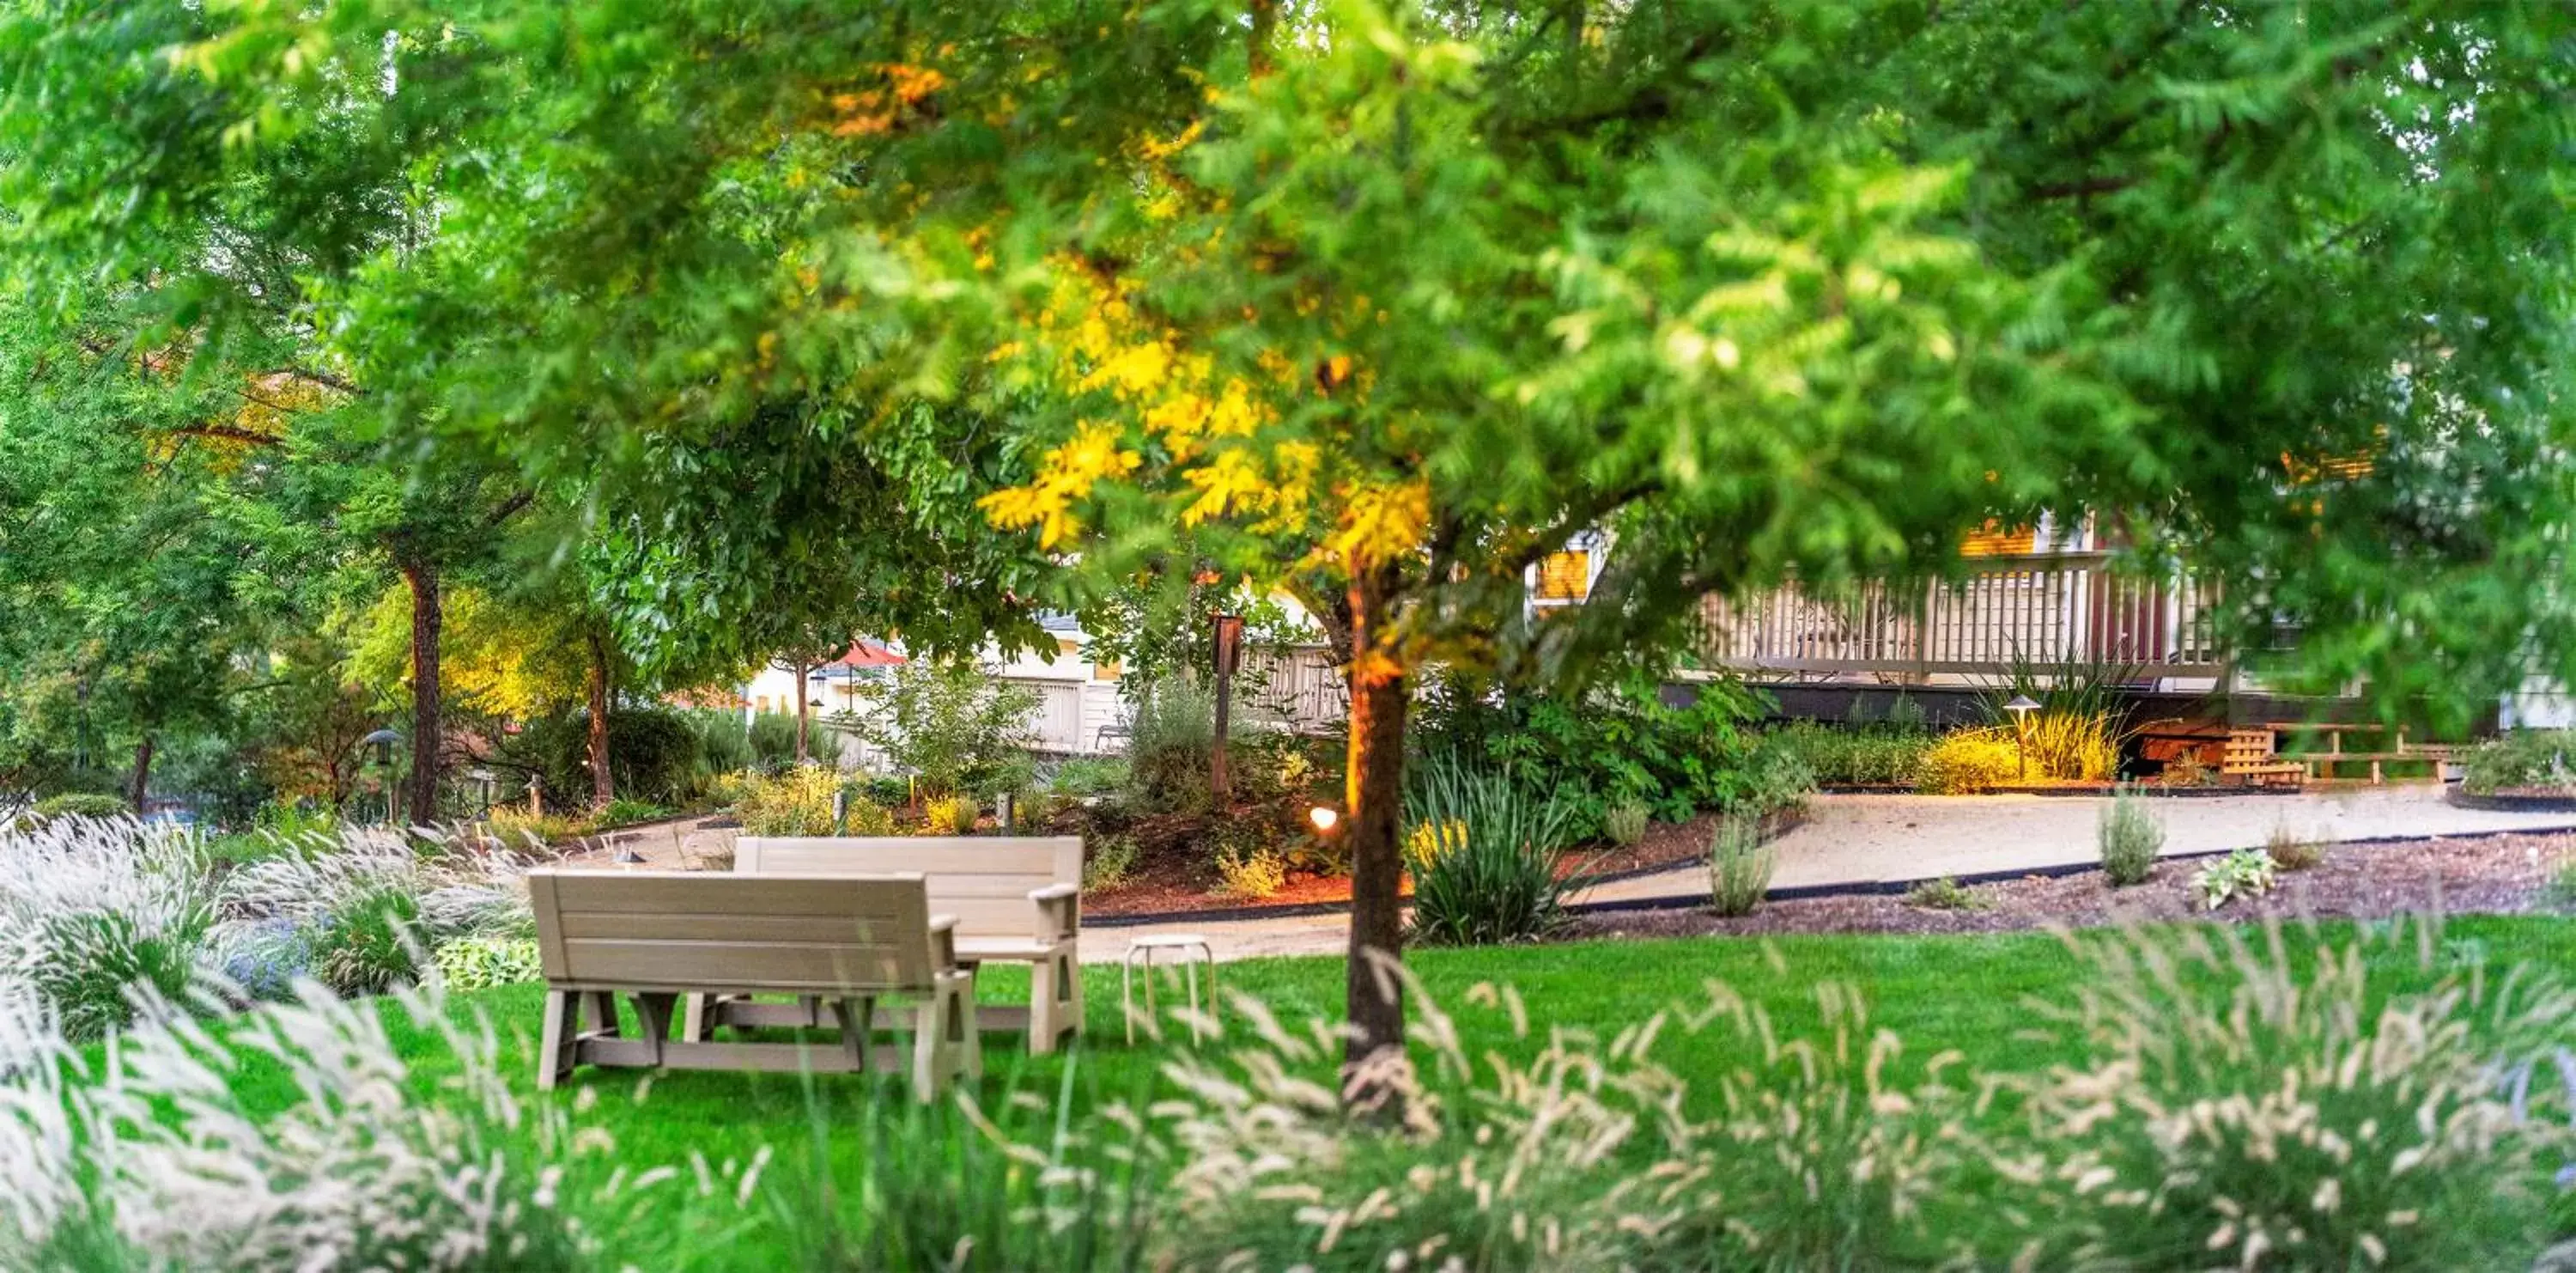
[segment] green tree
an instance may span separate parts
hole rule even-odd
[[[256,156],[291,152],[326,119],[374,137],[437,118],[476,162],[439,168],[437,223],[342,270],[334,332],[384,420],[492,439],[525,464],[596,480],[610,538],[654,526],[623,613],[640,649],[685,647],[755,597],[861,607],[913,644],[972,645],[1046,595],[1088,596],[1152,561],[1189,560],[1303,597],[1350,659],[1354,1059],[1401,1039],[1401,998],[1372,965],[1398,948],[1395,836],[1409,681],[1426,662],[1562,685],[1673,647],[1708,592],[1950,569],[1964,527],[2084,508],[2123,525],[2144,566],[2181,556],[2221,581],[2236,644],[2287,616],[2304,628],[2292,671],[2463,708],[2543,667],[2576,674],[2576,619],[2557,580],[2570,500],[2558,368],[2567,365],[2564,125],[2576,15],[2541,4],[2094,5],[2039,0],[1277,4],[1265,0],[721,5],[542,13],[496,0],[482,6],[220,10],[178,57],[74,69],[56,87],[91,104],[57,162],[104,175],[67,203],[11,206],[113,240],[137,169],[90,160],[139,133],[98,104],[139,86],[202,106],[185,131]],[[1535,623],[1523,602],[1525,569],[1585,530],[1609,536],[1612,563],[1588,605]],[[977,507],[1024,541],[982,534]]]

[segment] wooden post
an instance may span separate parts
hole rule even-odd
[[[1232,680],[1239,664],[1243,619],[1238,615],[1220,614],[1214,617],[1214,656],[1216,693],[1214,711],[1214,734],[1211,759],[1211,784],[1214,808],[1221,814],[1231,806],[1228,753]]]

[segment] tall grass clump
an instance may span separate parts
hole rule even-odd
[[[2148,881],[2165,839],[2162,824],[2148,809],[2143,798],[2125,789],[2116,793],[2111,804],[2102,810],[2097,827],[2097,840],[2106,880],[2115,887],[2130,887]]]
[[[216,900],[193,841],[175,829],[146,826],[129,817],[101,818],[55,816],[21,830],[0,831],[0,997],[40,1004],[75,1041],[95,1038],[132,1021],[138,991],[179,1002],[194,996],[219,965]]]
[[[2120,689],[2138,678],[2139,670],[2131,666],[2084,662],[2043,664],[2015,654],[2005,686],[1985,697],[1983,704],[1987,717],[2009,734],[2016,724],[2002,705],[2013,695],[2026,695],[2039,704],[2020,731],[2032,775],[2063,781],[2103,781],[2117,774],[2125,725]]]
[[[1466,992],[1477,1038],[1516,1041],[1487,1052],[1415,982],[1407,984],[1422,1069],[1403,1059],[1380,1064],[1368,1077],[1393,1092],[1394,1126],[1354,1125],[1334,1088],[1307,1077],[1340,1053],[1340,1039],[1326,1022],[1290,1029],[1255,1001],[1240,1004],[1258,1042],[1229,1055],[1183,1055],[1170,1071],[1182,1095],[1161,1107],[1175,1168],[1161,1231],[1173,1267],[1377,1272],[1388,1269],[1793,1269],[1914,1267],[1930,1246],[1924,1211],[1955,1163],[1954,1118],[1962,1102],[1935,1082],[1904,1086],[1902,1047],[1892,1034],[1870,1031],[1856,995],[1835,984],[1818,987],[1819,1030],[1802,1035],[1720,985],[1706,1001],[1655,1014],[1608,1038],[1539,1026],[1514,990],[1481,985]],[[1733,1035],[1723,1054],[1743,1059],[1705,1079],[1659,1060],[1657,1041],[1716,1029]]]
[[[1564,922],[1564,897],[1581,884],[1580,872],[1560,873],[1559,854],[1578,838],[1578,811],[1567,801],[1532,793],[1504,772],[1445,753],[1418,762],[1409,778],[1405,811],[1409,841],[1424,827],[1436,828],[1428,840],[1439,847],[1413,864],[1413,940],[1436,945],[1477,945],[1536,939],[1555,930]]]
[[[302,998],[243,1017],[218,1034],[185,1024],[137,1028],[96,1064],[52,1032],[43,1018],[0,1008],[0,1027],[23,1061],[0,1079],[0,1268],[402,1269],[459,1272],[587,1268],[633,1214],[620,1216],[622,1182],[575,1188],[567,1173],[573,1155],[565,1104],[522,1105],[498,1069],[499,1047],[488,1025],[461,1022],[435,994],[407,994],[401,1004],[452,1061],[452,1074],[433,1094],[416,1096],[407,1062],[373,1008],[339,1001],[308,982]],[[232,1091],[236,1070],[251,1063],[281,1071],[291,1103],[252,1112]]]
[[[1918,790],[1927,794],[1974,794],[2016,781],[2023,771],[2022,755],[2011,732],[2003,729],[1965,729],[1943,735],[1918,757],[1915,774]]]
[[[249,864],[225,876],[217,892],[226,949],[235,968],[257,969],[261,980],[278,984],[302,975],[316,976],[338,994],[353,996],[381,992],[421,980],[430,952],[447,941],[472,937],[532,938],[534,925],[514,871],[496,859],[462,853],[421,852],[395,836],[351,834],[335,852],[286,856]]]
[[[2524,1266],[2543,1242],[2551,1170],[2564,1160],[2565,1111],[2534,1118],[2525,1107],[2533,1068],[2548,1065],[2576,999],[2559,986],[2468,971],[2441,976],[2423,990],[2373,985],[2367,953],[2373,942],[2414,940],[2416,971],[2429,979],[2437,967],[2431,924],[2397,925],[2388,937],[2361,936],[2341,946],[2296,950],[2278,925],[2250,936],[2232,925],[2111,934],[2076,947],[2092,969],[2071,1003],[2037,1008],[2055,1042],[2072,1045],[2084,1058],[2006,1083],[2025,1113],[2027,1140],[1998,1154],[1997,1165],[2032,1189],[2039,1267],[2445,1269]]]
[[[1719,818],[1713,833],[1709,857],[1712,908],[1719,916],[1736,917],[1752,914],[1767,896],[1776,863],[1776,849],[1764,841],[1760,822],[1755,819],[1730,815]]]

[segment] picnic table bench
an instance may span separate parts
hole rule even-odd
[[[979,1021],[986,1031],[1025,1030],[1031,1054],[1052,1053],[1063,1038],[1081,1032],[1085,1012],[1077,951],[1083,847],[1080,837],[759,837],[738,838],[733,869],[740,875],[864,876],[896,872],[924,875],[931,909],[955,918],[954,945],[958,965],[970,974],[987,961],[1031,965],[1031,1000],[1026,1007],[998,1006],[982,1008]]]
[[[539,869],[527,876],[547,986],[539,1051],[538,1088],[550,1091],[580,1066],[840,1072],[907,1069],[903,1051],[874,1044],[878,1000],[899,995],[911,1001],[910,1085],[925,1103],[959,1075],[981,1074],[971,975],[955,952],[953,918],[931,915],[925,882],[919,874],[858,877]],[[732,1024],[822,1026],[821,1004],[830,1004],[840,1035],[837,1049],[778,1042],[712,1041],[697,1027],[671,1038],[676,1004],[709,996],[743,1009]],[[634,1038],[621,1033],[615,998],[630,998],[641,1028]],[[749,1003],[760,994],[794,996],[810,1008]]]

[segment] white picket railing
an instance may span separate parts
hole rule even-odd
[[[1793,586],[1731,603],[1713,597],[1705,606],[1707,661],[1748,674],[1868,673],[2001,675],[2021,666],[2087,665],[2138,669],[2145,676],[2188,678],[2224,676],[2226,668],[2212,631],[2213,589],[2183,574],[2161,581],[2113,571],[2109,553],[2063,553],[1979,559],[1966,580],[1905,586],[1877,581],[1819,596]]]

